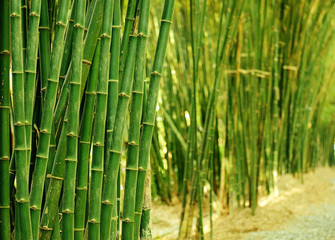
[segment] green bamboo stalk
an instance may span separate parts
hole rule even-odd
[[[93,124],[94,106],[96,96],[98,77],[99,64],[100,52],[100,40],[99,38],[97,45],[95,54],[93,59],[93,63],[89,77],[84,106],[82,115],[81,119],[80,132],[80,137],[78,159],[78,175],[76,192],[75,225],[75,239],[83,239],[83,234],[85,227],[85,219],[87,200],[87,191],[89,160],[90,156],[91,144],[91,140]]]
[[[136,191],[135,215],[134,232],[134,239],[138,239],[139,235],[140,223],[142,211],[141,211],[143,202],[144,186],[146,172],[150,150],[151,141],[152,137],[155,119],[156,107],[158,99],[158,94],[159,90],[160,80],[162,76],[163,65],[165,56],[169,33],[170,28],[172,21],[175,0],[166,0],[164,4],[164,8],[161,21],[161,25],[157,45],[153,67],[153,71],[150,77],[150,84],[146,107],[146,111],[143,118],[143,125],[142,134],[140,139],[139,156],[139,168]]]
[[[68,125],[67,111],[65,115],[64,124],[61,134],[57,149],[53,166],[51,173],[47,176],[50,180],[48,190],[46,193],[45,203],[41,218],[40,225],[40,230],[39,239],[44,240],[50,239],[54,228],[56,219],[58,220],[59,205],[59,201],[65,173],[65,159],[67,151],[67,123]]]
[[[123,73],[127,54],[128,50],[129,37],[132,30],[132,27],[135,20],[136,10],[139,0],[130,0],[128,3],[127,11],[125,19],[125,24],[123,33],[122,38],[120,56],[120,65],[119,69],[120,73],[120,78],[122,82],[123,77]]]
[[[82,75],[81,92],[81,96],[83,95],[86,84],[86,82],[89,72],[92,63],[90,62],[92,61],[98,39],[100,32],[103,19],[104,7],[105,9],[104,4],[105,0],[97,0],[92,14],[91,20],[88,26],[88,29],[84,43],[85,45],[83,56],[83,66]]]
[[[50,140],[53,118],[53,112],[56,100],[58,84],[64,44],[63,41],[68,19],[69,0],[62,0],[60,4],[55,33],[55,38],[53,44],[50,68],[46,92],[44,101],[42,119],[41,117],[40,133],[36,157],[35,169],[33,175],[30,197],[30,203],[32,219],[32,223],[34,239],[37,239],[40,215],[43,193],[45,176],[49,151]]]
[[[71,59],[73,40],[74,31],[75,17],[77,5],[77,0],[74,0],[72,3],[70,17],[67,28],[64,46],[62,61],[59,79],[59,88],[62,88],[64,81],[70,65]]]
[[[112,26],[114,0],[105,0],[103,21],[101,29],[101,38],[100,61],[96,103],[96,110],[93,134],[93,150],[91,172],[91,180],[89,188],[90,189],[89,198],[88,221],[88,239],[100,239],[100,219],[101,211],[100,207],[103,175],[104,155],[105,124],[106,122],[107,105],[108,83],[109,66],[110,54],[109,56],[111,42]],[[110,226],[111,221],[109,221]]]
[[[70,84],[70,92],[68,109],[69,117],[67,132],[67,151],[65,161],[65,173],[62,210],[63,217],[62,232],[63,239],[74,239],[74,221],[75,199],[75,192],[76,178],[78,155],[77,156],[79,122],[80,114],[79,114],[81,99],[80,93],[81,89],[82,65],[83,49],[84,25],[86,1],[84,0],[77,0],[76,7],[76,11],[73,34],[72,53],[72,78]]]
[[[52,168],[53,166],[56,153],[56,145],[55,132],[55,128],[52,128],[51,137],[49,148],[49,154],[48,158],[46,174],[45,179],[44,191],[47,191],[49,186],[50,179],[47,177],[50,173],[51,175]]]
[[[131,113],[130,118],[128,136],[129,134],[128,145],[128,150],[126,172],[125,180],[124,203],[122,222],[122,239],[133,239],[134,235],[135,202],[136,192],[136,186],[138,167],[138,159],[139,149],[140,131],[143,100],[144,80],[145,77],[144,72],[145,62],[146,44],[148,36],[149,11],[150,9],[150,0],[142,0],[140,4],[140,8],[137,46],[134,81],[132,91]]]
[[[10,80],[9,70],[10,64],[10,33],[9,10],[9,1],[1,1],[0,6],[0,32],[2,36],[0,39],[0,100],[0,133],[0,180],[1,184],[0,193],[0,235],[5,240],[9,240],[11,236],[10,215],[10,177],[9,172],[10,150],[10,90],[9,92]]]
[[[114,9],[112,30],[111,51],[111,55],[109,72],[108,89],[107,111],[106,128],[106,146],[110,146],[112,141],[113,130],[115,121],[115,117],[117,108],[118,94],[119,72],[120,48],[121,25],[120,10],[120,5],[119,1],[114,1]],[[109,147],[105,147],[104,159],[105,157],[104,164],[108,163],[109,156]]]
[[[109,160],[109,154],[110,156],[109,147],[111,145],[116,114],[118,101],[118,92],[119,86],[118,86],[120,78],[119,73],[120,50],[121,38],[121,16],[120,1],[114,1],[114,10],[112,31],[111,54],[110,69],[109,76],[108,89],[107,112],[105,144],[106,144],[104,158],[105,156],[104,165],[104,169]],[[119,197],[114,201],[113,208],[113,215],[111,225],[111,239],[118,239],[120,234],[119,227],[120,223],[119,219]],[[120,188],[117,188],[117,195],[121,194],[120,193]],[[118,186],[120,186],[119,181],[121,176],[118,176]]]
[[[273,71],[273,125],[273,130],[272,128],[273,134],[273,170],[277,171],[278,165],[278,132],[278,120],[279,116],[278,107],[278,103],[280,99],[279,82],[279,49],[279,40],[277,22],[277,17],[275,13],[274,15],[274,50]],[[272,6],[275,12],[276,6],[275,1],[272,1]],[[276,187],[276,182],[274,182],[274,187]],[[269,174],[273,175],[273,172]]]
[[[83,61],[82,81],[81,86],[81,97],[83,96],[85,87],[86,86],[86,82],[92,62],[93,57],[98,39],[102,22],[103,9],[104,5],[104,0],[96,0],[94,8],[92,15],[91,20],[88,26],[88,30],[84,41],[85,47],[84,46]],[[54,116],[54,124],[58,127],[62,122],[62,118],[64,114],[66,107],[68,96],[69,90],[67,84],[63,84],[62,90],[60,93],[59,99],[56,108]],[[72,74],[72,69],[70,66],[67,73],[65,77],[65,83],[70,81]],[[60,128],[58,132],[62,132]]]
[[[27,162],[33,164],[32,159],[31,161],[32,135],[33,121],[34,109],[36,93],[35,94],[36,84],[35,82],[36,76],[37,56],[39,43],[39,24],[40,20],[41,0],[32,1],[29,16],[29,21],[27,41],[28,42],[27,46],[25,64],[25,77],[24,90],[25,112],[26,140],[27,154]],[[30,165],[29,164],[28,172],[28,179],[29,177]],[[28,20],[27,23],[28,26]]]
[[[197,137],[196,133],[197,127],[197,107],[196,109],[197,103],[196,97],[197,95],[196,85],[198,78],[198,73],[200,53],[201,40],[203,35],[202,33],[204,24],[204,18],[206,10],[206,1],[204,0],[202,7],[201,15],[199,20],[200,22],[198,31],[194,32],[193,23],[193,19],[195,16],[195,24],[198,25],[197,22],[198,16],[196,16],[196,13],[200,11],[199,1],[196,1],[195,6],[195,15],[192,9],[193,9],[192,5],[193,1],[190,0],[191,35],[193,59],[193,86],[192,99],[192,103],[194,107],[193,112],[191,115],[191,127],[194,132],[194,147],[195,151],[193,154],[191,161],[196,160],[197,162],[197,170],[198,178],[197,176],[198,194],[199,214],[199,218],[198,225],[199,223],[198,229],[200,229],[200,238],[202,239],[204,238],[202,218],[202,191],[200,175],[201,169],[200,170],[201,164],[201,159],[198,158],[197,153]]]
[[[20,31],[21,33],[21,8],[20,1],[16,0],[11,2],[11,32],[12,54],[12,74],[13,96],[13,118],[14,126],[15,148],[15,161],[17,185],[16,200],[16,211],[18,211],[19,224],[14,228],[19,231],[21,236],[25,236],[30,240],[32,237],[31,225],[29,209],[29,199],[28,178],[27,176],[29,165],[27,161],[26,136],[25,129],[24,94],[24,85],[23,64],[22,41]]]
[[[41,13],[39,30],[40,32],[39,51],[41,78],[41,86],[42,108],[43,110],[43,105],[45,94],[46,89],[50,63],[50,40],[49,25],[48,6],[48,2],[46,1],[42,1],[41,4]]]
[[[122,147],[123,139],[123,130],[129,103],[130,99],[131,90],[134,74],[134,69],[136,52],[137,38],[137,33],[136,24],[135,24],[132,35],[131,34],[129,45],[129,55],[128,53],[126,64],[120,91],[118,98],[118,103],[112,140],[112,144],[110,147],[110,154],[108,162],[106,165],[105,175],[103,183],[103,188],[101,206],[101,239],[108,239],[111,233],[111,222],[113,207],[113,202],[115,201],[117,190],[117,181],[119,170]]]
[[[145,181],[144,197],[143,201],[142,214],[141,222],[140,239],[146,240],[150,240],[152,239],[151,228],[151,219],[150,215],[151,207],[151,176],[150,161],[149,159],[148,164],[147,173]]]
[[[63,120],[68,103],[69,87],[69,82],[71,81],[72,77],[72,70],[71,61],[67,72],[63,77],[65,77],[63,84],[63,85],[60,89],[60,93],[58,98],[57,101],[54,113],[53,125],[53,129],[55,129],[55,133],[56,141],[57,143],[61,132]],[[62,79],[61,77],[58,79]]]
[[[24,63],[23,64],[25,64],[26,55],[27,49],[27,40],[28,30],[27,32],[28,26],[28,0],[21,0],[21,27],[22,43],[23,59]],[[24,69],[25,65],[23,67]]]

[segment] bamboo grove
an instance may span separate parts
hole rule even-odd
[[[178,239],[187,239],[195,234],[198,239],[212,239],[215,234],[212,230],[213,212],[231,212],[236,208],[249,206],[255,214],[259,192],[276,195],[276,182],[279,175],[289,172],[303,181],[303,174],[321,165],[334,165],[335,109],[333,105],[335,71],[335,41],[334,2],[318,0],[229,0],[225,1],[205,0],[176,1],[172,0],[2,0],[0,9],[0,239],[151,239],[151,197],[169,204],[176,198],[182,206]],[[209,214],[210,234],[206,234],[204,219]]]
[[[246,0],[217,2],[209,0],[180,2],[176,5],[175,18],[181,20],[174,23],[167,53],[165,75],[170,81],[163,81],[160,102],[153,139],[152,155],[152,184],[153,198],[159,198],[168,204],[173,203],[176,195],[182,204],[181,223],[179,227],[179,239],[185,239],[193,235],[195,230],[199,239],[216,236],[212,229],[214,211],[225,213],[241,207],[249,207],[255,215],[258,194],[277,194],[276,184],[279,174],[291,173],[303,182],[303,174],[319,166],[334,165],[334,108],[332,100],[334,95],[334,1],[292,1],[288,0],[274,1],[269,0],[251,1]],[[210,233],[204,232],[204,216],[210,219],[208,224]],[[153,24],[159,20],[154,18]]]

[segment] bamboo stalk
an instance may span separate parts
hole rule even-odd
[[[134,239],[138,239],[139,235],[140,222],[142,213],[141,211],[143,200],[144,188],[144,184],[146,173],[153,130],[159,89],[160,81],[162,74],[163,66],[166,50],[170,27],[172,22],[172,18],[174,7],[175,0],[166,0],[164,4],[164,8],[161,23],[160,32],[157,45],[153,67],[153,70],[150,77],[150,84],[146,107],[146,112],[144,113],[143,122],[142,121],[143,126],[142,133],[140,138],[139,157],[139,168],[136,191],[135,215],[134,232]]]
[[[1,1],[0,10],[1,11],[0,16],[0,32],[3,37],[0,38],[0,109],[0,130],[1,134],[0,141],[0,180],[1,184],[0,193],[0,235],[5,240],[9,240],[11,236],[10,215],[10,177],[9,172],[10,150],[10,93],[9,89],[10,83],[10,76],[9,72],[10,64],[10,36],[9,5],[9,1]]]
[[[37,238],[42,201],[45,176],[49,151],[50,140],[53,118],[53,110],[55,105],[57,93],[58,82],[62,58],[62,54],[64,45],[63,41],[68,20],[67,16],[69,5],[69,0],[62,0],[60,3],[60,7],[57,20],[55,36],[53,44],[50,68],[49,70],[48,79],[43,108],[43,112],[41,120],[39,141],[38,143],[37,154],[30,195],[30,205],[32,218],[31,220],[35,239]]]
[[[110,223],[112,219],[113,204],[116,198],[115,194],[117,193],[117,181],[120,163],[123,139],[124,122],[125,122],[129,103],[134,74],[134,69],[136,52],[137,38],[137,31],[136,26],[134,26],[133,33],[130,38],[129,47],[129,53],[127,57],[123,79],[118,97],[118,104],[117,108],[114,128],[113,132],[112,143],[110,147],[110,154],[108,162],[106,164],[105,177],[104,175],[101,208],[101,218],[102,222],[100,231],[101,231],[101,239],[108,239],[111,233],[111,227]]]
[[[75,192],[76,178],[78,155],[77,156],[78,140],[78,134],[79,126],[81,95],[80,96],[81,85],[82,69],[83,49],[84,25],[86,1],[84,0],[78,0],[76,4],[76,11],[73,34],[72,55],[72,78],[70,84],[70,89],[69,104],[68,108],[69,118],[67,130],[67,151],[65,161],[65,176],[64,180],[63,203],[62,209],[63,219],[62,236],[66,239],[74,239],[74,221],[75,199]]]
[[[91,146],[93,122],[94,118],[94,106],[96,95],[98,79],[98,75],[100,54],[100,39],[98,41],[95,54],[93,59],[93,63],[89,77],[88,84],[86,92],[86,96],[81,120],[80,131],[80,138],[78,154],[78,175],[76,193],[75,225],[75,239],[83,239],[84,236],[83,233],[85,229],[85,216],[87,201],[87,192],[89,164]]]
[[[99,70],[96,104],[96,110],[94,127],[93,132],[93,151],[92,160],[90,190],[89,199],[88,222],[88,239],[100,239],[101,211],[100,207],[101,201],[102,182],[103,178],[104,153],[105,125],[106,121],[107,105],[108,83],[109,63],[110,57],[109,53],[110,51],[112,28],[113,10],[114,4],[113,0],[105,1],[103,21],[101,29],[101,42]],[[111,221],[107,222],[110,226]]]
[[[140,131],[143,100],[144,82],[144,72],[145,62],[146,44],[148,36],[148,28],[150,4],[150,0],[143,0],[140,4],[138,35],[136,54],[136,58],[134,80],[132,91],[131,114],[130,113],[128,148],[125,182],[124,202],[122,224],[122,239],[133,239],[134,235],[135,202],[136,192],[136,186],[138,167],[138,159],[139,149]]]
[[[45,94],[46,89],[50,63],[50,40],[49,25],[48,6],[48,2],[46,1],[42,1],[41,4],[41,11],[40,24],[39,29],[40,33],[39,38],[40,36],[39,47],[40,66],[41,76],[41,90],[42,104],[42,108],[43,110],[43,105]]]
[[[21,6],[20,1],[11,1],[11,33],[12,55],[12,75],[13,97],[13,118],[14,126],[15,148],[15,162],[17,185],[16,197],[15,198],[19,221],[15,228],[19,232],[20,236],[25,236],[29,239],[32,239],[32,234],[29,207],[29,198],[28,179],[27,175],[29,167],[27,160],[25,117],[24,98],[23,51],[21,34]]]
[[[125,19],[125,24],[123,33],[122,38],[120,56],[120,67],[119,69],[121,82],[123,78],[123,73],[126,59],[128,50],[129,39],[132,29],[133,24],[135,20],[135,14],[136,10],[139,0],[130,0],[128,3],[126,16]]]

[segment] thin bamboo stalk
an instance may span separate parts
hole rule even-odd
[[[29,209],[29,198],[28,177],[27,175],[29,167],[27,160],[26,138],[25,123],[24,96],[23,51],[21,34],[21,2],[16,0],[11,2],[11,34],[12,56],[12,76],[13,98],[13,119],[15,143],[15,162],[17,185],[16,197],[15,198],[18,215],[17,216],[19,220],[18,225],[15,226],[16,231],[19,232],[20,236],[25,236],[30,240],[32,237],[31,223]]]
[[[107,108],[108,80],[110,54],[109,56],[111,42],[112,26],[114,0],[106,0],[104,7],[104,12],[103,21],[101,29],[101,42],[99,70],[96,104],[96,110],[93,134],[93,150],[91,172],[91,180],[89,188],[90,189],[89,198],[88,223],[88,239],[100,239],[101,213],[101,209],[100,209],[104,162],[104,154],[105,128]],[[107,222],[110,226],[111,221]]]
[[[75,193],[76,177],[78,156],[77,152],[78,146],[78,134],[79,126],[81,95],[80,96],[81,85],[82,69],[83,49],[84,25],[86,1],[84,0],[77,0],[76,7],[76,12],[74,24],[72,50],[72,78],[70,84],[70,89],[69,104],[68,108],[69,118],[67,130],[67,151],[65,161],[65,172],[63,196],[62,215],[63,213],[62,237],[66,239],[74,239],[74,221],[75,199]]]
[[[59,76],[62,58],[62,54],[64,45],[63,41],[68,20],[67,16],[69,5],[69,0],[62,0],[60,3],[60,7],[57,20],[55,36],[53,44],[50,68],[49,70],[48,79],[43,108],[43,112],[41,120],[40,133],[36,157],[36,160],[31,189],[30,198],[30,203],[32,219],[31,218],[35,240],[38,235],[38,231],[43,193],[45,176],[49,151],[50,139],[52,128],[53,116],[53,112],[56,100]]]
[[[41,4],[41,11],[40,24],[39,29],[40,33],[39,38],[40,36],[39,47],[39,51],[41,78],[41,90],[42,104],[42,108],[43,110],[43,105],[45,94],[46,89],[50,63],[50,39],[49,26],[48,5],[48,1],[42,1]]]
[[[9,240],[11,236],[10,215],[10,177],[9,172],[10,150],[10,93],[9,89],[10,83],[10,76],[9,72],[10,62],[10,36],[9,5],[9,1],[1,1],[0,6],[0,32],[3,37],[0,38],[0,109],[0,130],[1,134],[0,141],[0,180],[1,184],[0,193],[0,235],[5,240]]]
[[[101,239],[108,239],[111,233],[111,227],[110,223],[112,218],[113,204],[115,200],[117,191],[117,181],[119,170],[123,139],[124,122],[125,122],[129,103],[134,74],[134,69],[136,52],[137,38],[137,29],[134,25],[133,33],[130,38],[129,47],[129,55],[128,53],[125,69],[118,99],[118,104],[117,108],[112,140],[112,144],[110,147],[110,154],[108,162],[106,165],[105,175],[103,183],[102,199],[101,204],[101,218],[102,222],[100,232],[101,230]]]
[[[133,24],[135,20],[135,15],[136,10],[139,0],[130,0],[128,3],[126,16],[125,19],[125,24],[123,33],[122,38],[120,56],[120,69],[119,67],[120,74],[120,78],[122,81],[123,77],[123,73],[126,59],[128,50],[129,38],[129,37],[131,33]]]
[[[122,224],[122,239],[133,239],[134,235],[135,202],[136,192],[136,186],[138,167],[138,159],[139,149],[140,131],[143,100],[144,82],[144,72],[145,62],[146,44],[148,36],[148,28],[150,4],[150,0],[142,0],[140,4],[140,8],[137,46],[134,81],[132,91],[131,114],[130,113],[128,148],[125,182],[124,202]]]
[[[165,56],[169,33],[170,28],[172,21],[175,0],[166,0],[164,4],[164,8],[162,17],[160,30],[155,56],[153,67],[153,71],[150,77],[150,83],[149,92],[147,97],[146,112],[144,113],[143,120],[142,124],[143,124],[142,134],[140,139],[139,160],[139,168],[136,191],[135,215],[134,232],[134,239],[139,239],[139,232],[142,209],[144,189],[144,185],[149,155],[152,136],[153,132],[158,96],[160,81],[162,74],[164,60]]]
[[[96,97],[97,86],[98,80],[98,75],[100,55],[100,39],[98,41],[95,54],[93,59],[93,63],[89,77],[88,84],[86,92],[86,96],[81,120],[80,131],[80,138],[78,154],[78,175],[76,193],[75,225],[75,239],[83,239],[84,235],[85,224],[86,220],[85,219],[87,200],[87,191],[88,179],[89,163],[91,146],[92,134],[93,123],[94,117],[94,105]]]

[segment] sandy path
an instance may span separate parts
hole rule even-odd
[[[258,207],[255,216],[252,216],[250,209],[245,209],[235,210],[232,214],[224,216],[220,216],[214,219],[214,239],[240,240],[284,240],[288,239],[297,240],[312,240],[335,239],[335,169],[325,168],[320,168],[314,173],[310,173],[305,175],[303,184],[298,180],[289,175],[282,176],[279,180],[278,185],[278,196],[269,196],[260,198]],[[154,205],[152,218],[153,222],[153,233],[156,239],[177,239],[180,208],[179,203],[173,206],[160,206]],[[204,229],[208,231],[208,226]]]

